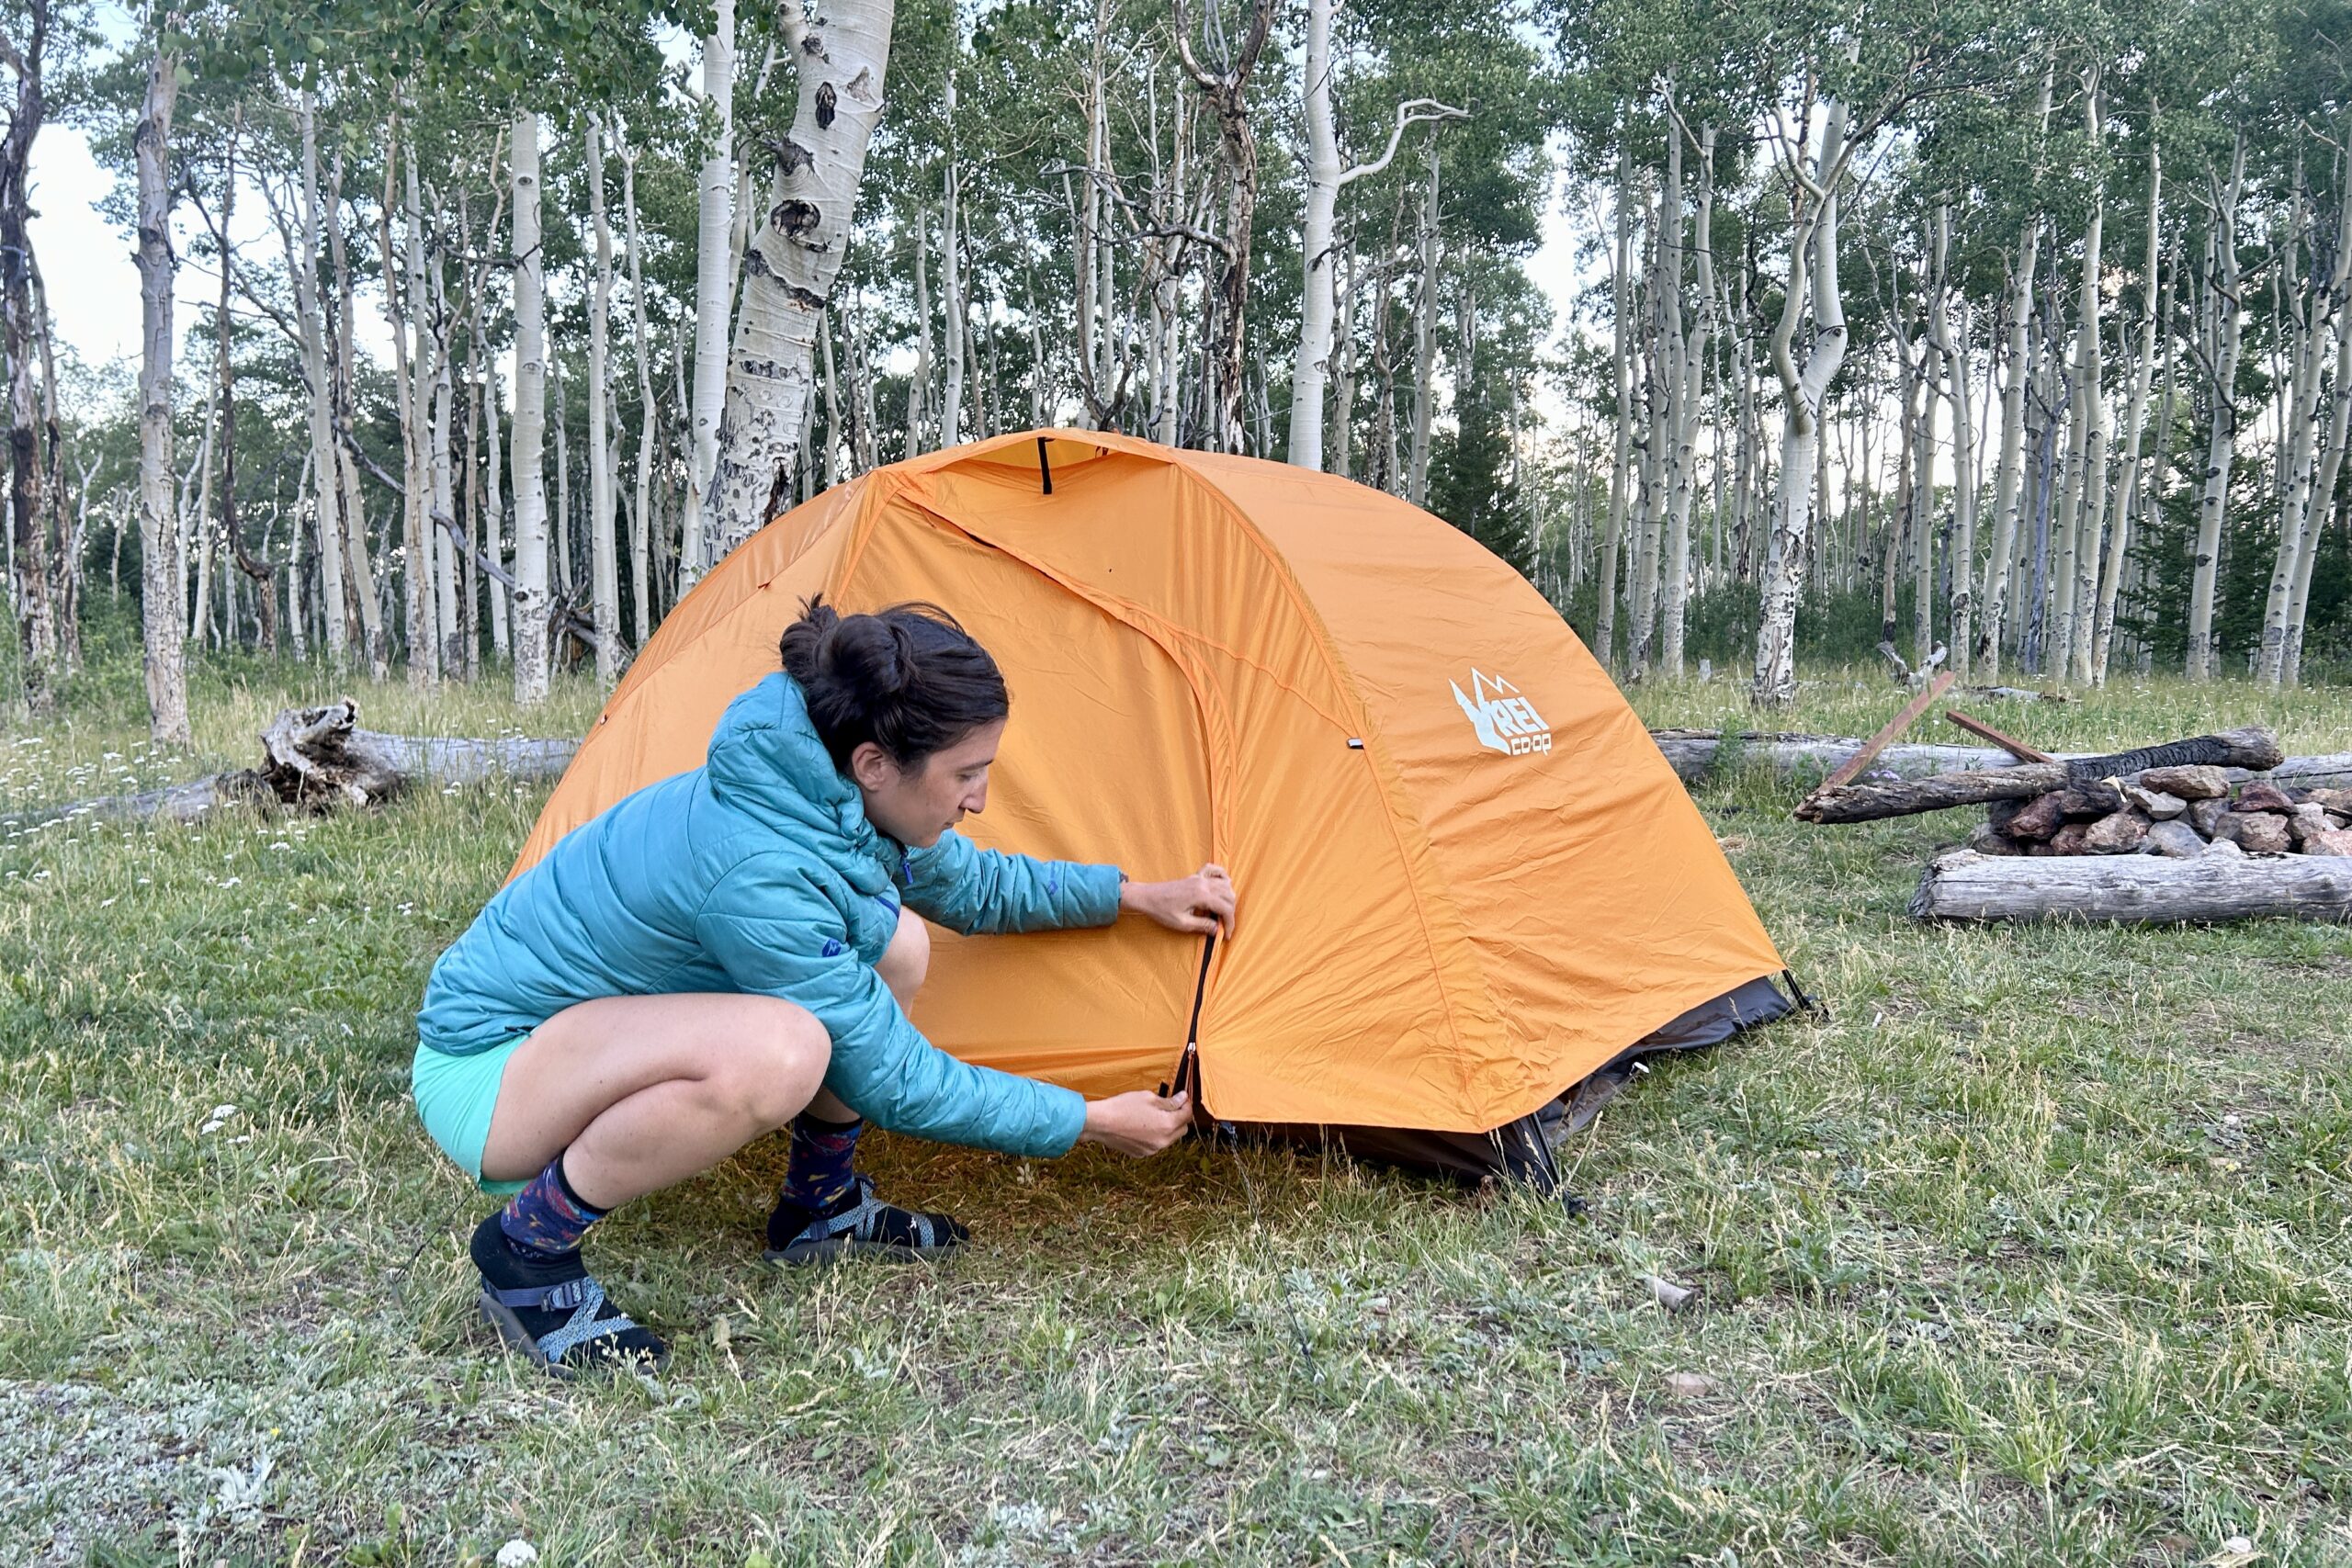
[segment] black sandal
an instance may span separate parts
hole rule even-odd
[[[876,1200],[871,1179],[862,1174],[853,1177],[853,1187],[831,1211],[817,1213],[780,1197],[767,1222],[768,1245],[763,1256],[770,1263],[794,1265],[825,1262],[854,1255],[872,1256],[893,1261],[913,1261],[949,1253],[969,1237],[969,1229],[947,1214],[906,1210]]]
[[[669,1348],[659,1337],[637,1324],[608,1300],[600,1282],[588,1273],[577,1250],[539,1261],[520,1257],[506,1243],[494,1213],[477,1231],[470,1249],[481,1276],[480,1310],[509,1347],[562,1380],[585,1371],[658,1371],[666,1361]]]

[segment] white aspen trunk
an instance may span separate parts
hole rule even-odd
[[[1638,682],[1647,677],[1654,658],[1659,570],[1667,502],[1667,461],[1672,440],[1674,368],[1668,329],[1670,318],[1679,333],[1679,300],[1671,289],[1668,256],[1679,256],[1681,241],[1679,138],[1669,141],[1668,170],[1648,230],[1645,268],[1647,304],[1641,316],[1644,343],[1644,416],[1637,442],[1642,451],[1634,528],[1627,679]]]
[[[485,548],[491,561],[508,565],[503,487],[505,462],[503,447],[500,384],[495,358],[486,357],[484,367],[485,436],[484,493]],[[492,643],[494,656],[504,660],[513,656],[510,626],[511,593],[506,585],[492,578],[488,589]]]
[[[2123,563],[2130,546],[2135,508],[2140,504],[2140,459],[2147,402],[2156,358],[2156,335],[2167,304],[2168,279],[2160,278],[2161,162],[2159,149],[2151,141],[2146,247],[2144,273],[2147,304],[2132,390],[2126,407],[2123,446],[2097,600],[2090,656],[2090,682],[2104,685],[2109,672],[2117,598],[2121,587]]]
[[[797,0],[786,0],[782,21],[801,85],[793,126],[779,155],[779,198],[747,249],[741,318],[729,372],[719,457],[712,490],[722,555],[765,524],[768,499],[776,493],[807,421],[812,389],[815,338],[844,252],[870,137],[881,113],[893,14],[892,0],[836,0],[821,26],[805,17]]]
[[[1700,138],[1701,178],[1692,246],[1697,265],[1698,313],[1690,333],[1678,343],[1675,352],[1679,367],[1672,453],[1673,475],[1660,585],[1660,667],[1667,675],[1679,678],[1683,672],[1686,615],[1690,574],[1690,526],[1697,468],[1696,439],[1705,388],[1715,290],[1712,248],[1712,215],[1715,130],[1710,125],[1703,127]],[[1679,246],[1671,286],[1678,296],[1681,285]],[[1679,303],[1673,310],[1670,324],[1679,333]]]
[[[641,264],[642,249],[634,183],[637,150],[622,140],[617,146],[622,165],[626,255],[631,295],[633,350],[640,412],[630,526],[630,580],[635,645],[641,649],[651,634],[650,561],[651,483],[656,437],[656,412],[650,368],[650,346]]]
[[[1984,589],[1984,615],[1969,669],[1986,681],[1998,678],[2007,606],[2011,560],[2018,539],[2022,502],[2023,440],[2026,391],[2031,370],[2030,331],[2040,233],[2039,221],[2029,221],[2019,249],[2019,260],[2011,298],[2005,380],[2002,392],[2001,445],[1994,502],[1995,539],[1985,562]]]
[[[716,0],[717,25],[703,45],[703,96],[716,120],[715,141],[699,175],[692,426],[688,483],[684,503],[678,570],[678,593],[683,598],[711,564],[711,489],[719,461],[720,430],[727,398],[729,310],[737,271],[734,244],[737,186],[733,144],[733,91],[736,71],[734,0]]]
[[[336,462],[345,539],[349,551],[346,578],[357,611],[371,679],[380,682],[390,678],[390,646],[384,628],[385,611],[369,548],[364,500],[356,461],[344,442],[336,440]],[[336,332],[329,343],[336,418],[347,427],[355,415],[356,294],[343,221],[344,155],[338,149],[331,167],[326,211],[337,215],[326,229],[336,309]]]
[[[1612,272],[1612,357],[1616,398],[1614,459],[1611,469],[1607,521],[1599,553],[1598,592],[1593,650],[1606,670],[1617,668],[1613,649],[1620,544],[1626,522],[1633,433],[1633,385],[1628,316],[1632,309],[1631,269],[1632,220],[1629,209],[1634,196],[1631,153],[1629,144],[1622,146],[1615,207],[1615,238]]]
[[[1919,416],[1913,431],[1912,458],[1914,467],[1910,546],[1914,596],[1913,661],[1915,668],[1926,667],[1934,649],[1935,565],[1935,434],[1942,360],[1937,326],[1946,304],[1945,256],[1939,252],[1931,256],[1931,267],[1923,302],[1925,321],[1920,342]]]
[[[956,446],[961,437],[967,363],[966,340],[966,306],[960,265],[961,237],[955,125],[956,97],[956,74],[962,46],[960,17],[951,11],[952,42],[946,76],[944,106],[947,130],[942,216],[941,281],[944,299],[945,359],[939,439],[941,446]]]
[[[386,138],[392,153],[386,165],[384,198],[379,209],[379,249],[384,260],[385,308],[393,347],[396,401],[403,454],[401,548],[408,684],[416,688],[437,681],[437,643],[434,626],[435,603],[431,583],[431,544],[426,536],[430,482],[426,447],[428,356],[421,311],[424,284],[422,220],[413,152],[401,144],[395,131]],[[396,167],[406,171],[402,213],[406,244],[396,254],[392,229]],[[402,255],[401,283],[393,284],[394,254]]]
[[[516,702],[528,706],[545,701],[550,692],[548,513],[543,456],[546,376],[544,272],[541,250],[538,116],[527,111],[516,114],[509,144],[514,217],[514,312],[515,319],[515,398],[512,451],[515,538],[512,639]]]
[[[2352,300],[2343,300],[2337,308],[2335,367],[2330,394],[2325,446],[2312,491],[2311,544],[2301,553],[2291,598],[2282,664],[2281,684],[2290,687],[2300,684],[2300,660],[2305,635],[2310,595],[2321,541],[2346,452],[2347,435],[2352,435]],[[2342,198],[2352,209],[2352,198]]]
[[[330,666],[339,670],[349,660],[349,639],[345,578],[347,539],[338,487],[338,468],[333,427],[333,392],[325,354],[323,311],[318,288],[321,220],[315,99],[306,89],[298,101],[298,122],[300,138],[300,247],[291,270],[297,318],[301,333],[303,365],[309,390],[309,428],[322,604],[322,633]]]
[[[1322,465],[1329,471],[1349,479],[1353,477],[1352,451],[1353,411],[1356,381],[1355,312],[1359,283],[1358,264],[1351,245],[1343,245],[1334,267],[1337,294],[1336,347],[1329,356],[1329,395],[1327,400],[1327,438]]]
[[[1795,700],[1794,627],[1808,543],[1815,454],[1823,400],[1845,354],[1847,333],[1838,279],[1838,194],[1848,155],[1845,141],[1847,112],[1842,101],[1830,99],[1815,179],[1820,195],[1800,201],[1792,235],[1790,280],[1771,348],[1784,401],[1781,467],[1774,521],[1767,553],[1752,702],[1760,706],[1786,706]],[[1792,358],[1794,336],[1810,303],[1815,342],[1801,374]]]
[[[549,423],[554,447],[554,502],[550,512],[550,583],[556,594],[570,595],[575,587],[576,559],[571,534],[573,516],[571,502],[568,403],[563,365],[560,355],[548,356],[548,378],[553,395],[552,419]],[[550,626],[551,649],[560,654],[561,646],[551,620]],[[555,614],[552,603],[548,614]]]
[[[929,392],[933,367],[931,299],[927,266],[929,234],[927,216],[919,207],[915,215],[912,279],[916,333],[915,360],[909,385],[904,456],[910,457],[924,450],[923,435],[928,420]]]
[[[2236,220],[2245,167],[2246,143],[2242,129],[2235,137],[2231,175],[2226,187],[2212,190],[2207,289],[2211,303],[2211,409],[2193,566],[2186,673],[2191,680],[2211,680],[2219,675],[2219,649],[2213,629],[2219,554],[2238,424],[2234,388],[2243,340],[2243,316]]]
[[[2342,340],[2344,316],[2352,315],[2352,200],[2338,186],[2339,220],[2330,276],[2306,293],[2300,310],[2302,338],[2286,496],[2281,508],[2279,552],[2267,610],[2258,676],[2267,685],[2292,684],[2299,674],[2301,621],[2321,543],[2321,530],[2330,513],[2335,475],[2341,459],[2343,427],[2334,415],[2343,400],[2343,355],[2339,347],[2335,398],[2324,404],[2321,385],[2328,337],[2326,322],[2330,306],[2338,318],[2337,339]],[[2290,644],[2295,645],[2295,676],[2289,675]]]
[[[2101,251],[2105,186],[2103,175],[2095,194],[2085,242],[2076,396],[2082,433],[2080,497],[2067,547],[2073,569],[2070,581],[2061,586],[2067,618],[2060,632],[2067,676],[2076,685],[2090,682],[2097,577],[2105,514],[2109,425],[2103,383]],[[2095,74],[2086,96],[2086,130],[2095,155],[2103,156],[2103,118],[2099,86]]]
[[[466,660],[458,603],[459,542],[439,519],[456,520],[452,436],[455,400],[451,352],[455,337],[446,299],[444,258],[436,247],[431,261],[433,378],[429,451],[430,502],[424,532],[434,567],[438,677],[450,680],[463,675]]]
[[[1339,0],[1307,0],[1304,90],[1307,141],[1307,191],[1302,243],[1304,277],[1300,337],[1294,366],[1287,452],[1291,464],[1315,469],[1324,468],[1325,383],[1333,343],[1334,315],[1333,262],[1337,201],[1343,177],[1332,105],[1330,26]]]
[[[1939,292],[1931,309],[1929,331],[1948,374],[1953,414],[1954,521],[1950,638],[1951,666],[1963,680],[1967,677],[1972,653],[1976,486],[1974,423],[1970,394],[1968,351],[1971,337],[1965,296],[1962,303],[1962,329],[1956,344],[1952,336],[1943,295]],[[1935,247],[1939,267],[1950,248],[1950,214],[1948,206],[1939,205],[1935,219]]]
[[[609,685],[619,678],[621,644],[616,529],[615,449],[609,439],[608,378],[613,247],[604,189],[604,152],[599,118],[588,114],[584,133],[589,199],[595,260],[594,291],[589,320],[590,347],[588,425],[590,480],[591,617],[596,632],[595,668],[599,682]]]
[[[1441,169],[1434,141],[1430,148],[1430,168],[1419,237],[1420,272],[1414,326],[1415,399],[1407,480],[1407,498],[1416,506],[1426,507],[1434,400],[1435,332],[1438,304],[1438,277],[1442,251],[1438,230],[1441,209]]]
[[[142,358],[139,379],[140,477],[144,674],[153,742],[185,749],[193,745],[186,681],[178,528],[173,513],[173,309],[175,264],[168,231],[173,189],[169,170],[169,141],[176,93],[177,58],[158,48],[152,60],[133,140],[137,186],[138,266],[141,283]]]

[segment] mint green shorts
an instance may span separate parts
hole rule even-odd
[[[484,1179],[481,1171],[483,1151],[507,1061],[528,1037],[526,1032],[478,1054],[457,1055],[420,1043],[412,1067],[412,1092],[425,1131],[440,1147],[484,1192],[505,1195],[520,1190],[526,1182]]]

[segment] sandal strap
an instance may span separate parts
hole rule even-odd
[[[505,1307],[542,1310],[565,1310],[578,1307],[594,1285],[593,1278],[583,1276],[554,1284],[502,1289],[484,1284],[485,1293]]]
[[[616,1310],[612,1315],[600,1318],[597,1312],[608,1304],[601,1285],[591,1277],[579,1282],[586,1287],[569,1321],[536,1341],[541,1353],[550,1364],[562,1361],[570,1350],[594,1340],[615,1336],[637,1327],[632,1318]]]
[[[861,1172],[853,1176],[860,1201],[836,1214],[812,1221],[795,1240],[812,1242],[844,1236],[860,1241],[877,1241],[881,1217],[888,1213],[906,1215],[913,1245],[922,1248],[933,1248],[943,1244],[935,1216],[922,1212],[900,1209],[876,1199],[872,1179]]]

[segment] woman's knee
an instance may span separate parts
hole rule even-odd
[[[927,925],[911,909],[900,908],[897,930],[876,969],[902,1005],[910,1000],[925,980],[931,951],[931,941]]]
[[[747,1120],[763,1128],[784,1126],[798,1114],[821,1086],[830,1061],[830,1039],[820,1021],[797,1005],[778,1001],[763,1010],[753,1027],[747,1029],[726,1054],[726,1070],[719,1075],[725,1097]]]

